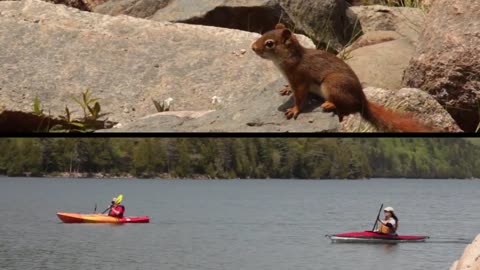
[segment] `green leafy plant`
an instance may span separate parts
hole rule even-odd
[[[43,114],[43,109],[41,109],[41,104],[39,99],[38,96],[35,96],[33,107],[33,111],[35,115],[41,116],[45,114]]]
[[[36,132],[48,132],[48,127],[50,123],[50,119],[51,119],[49,115],[45,115],[44,112],[43,107],[38,96],[35,96],[33,106],[33,114],[39,118],[41,120],[39,120],[37,128],[36,127]]]
[[[86,91],[82,93],[82,97],[83,98],[79,99],[72,97],[73,100],[82,107],[84,114],[84,121],[94,120],[95,121],[102,117],[106,115],[107,114],[100,114],[101,110],[101,107],[98,101],[101,99],[97,98],[92,98],[92,94],[88,88]]]
[[[93,98],[90,89],[88,89],[81,94],[81,98],[71,97],[82,109],[84,114],[83,119],[72,119],[70,109],[65,105],[65,115],[60,117],[63,120],[67,123],[67,129],[58,127],[54,131],[81,132],[92,132],[97,129],[102,128],[106,120],[102,121],[99,119],[107,115],[107,113],[101,113],[101,106],[99,102],[100,98]]]
[[[56,132],[67,133],[74,132],[92,132],[98,129],[104,128],[107,122],[107,119],[103,120],[99,120],[103,117],[107,115],[107,113],[102,113],[99,101],[101,99],[92,97],[92,92],[88,89],[82,93],[80,98],[70,97],[83,109],[83,118],[74,119],[72,116],[72,111],[66,105],[64,115],[60,115],[57,119],[53,118],[49,115],[45,115],[38,96],[34,98],[33,113],[41,118],[39,125],[44,128],[38,128],[37,132]]]
[[[66,107],[65,105],[65,114],[62,116],[60,116],[60,120],[61,118],[65,123],[65,125],[56,125],[49,131],[54,132],[81,132],[88,131],[85,127],[84,123],[72,119],[70,110],[67,105]]]

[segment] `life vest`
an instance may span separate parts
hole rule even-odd
[[[394,228],[391,228],[387,226],[382,224],[381,222],[380,225],[380,226],[378,230],[379,233],[387,234],[391,234],[395,233]]]
[[[114,205],[110,210],[108,215],[113,217],[122,218],[123,218],[124,210],[125,212],[125,207],[122,205]]]
[[[394,227],[389,227],[387,226],[382,223],[380,223],[380,228],[379,226],[378,232],[385,234],[395,234],[396,232],[397,226],[395,221],[395,225],[392,226]]]

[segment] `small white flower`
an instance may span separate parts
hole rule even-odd
[[[166,99],[163,102],[165,110],[166,111],[168,111],[172,106],[173,108],[173,103],[174,99],[170,97]]]
[[[218,104],[222,102],[222,101],[221,97],[213,96],[212,98],[212,102],[210,103],[214,104]]]

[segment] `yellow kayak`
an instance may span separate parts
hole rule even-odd
[[[88,214],[74,213],[58,212],[57,215],[64,223],[149,223],[149,216],[131,217],[127,217],[119,218],[113,217],[103,214]]]

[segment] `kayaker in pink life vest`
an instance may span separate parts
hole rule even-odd
[[[123,218],[124,213],[125,211],[125,207],[122,205],[118,203],[116,203],[117,198],[113,198],[110,206],[110,210],[108,214],[110,216],[118,218]]]
[[[382,221],[379,217],[378,220],[380,222],[380,226],[378,230],[375,231],[381,233],[386,234],[396,234],[396,232],[398,228],[398,219],[394,212],[394,209],[391,207],[385,207],[384,210],[385,219],[383,220]]]

